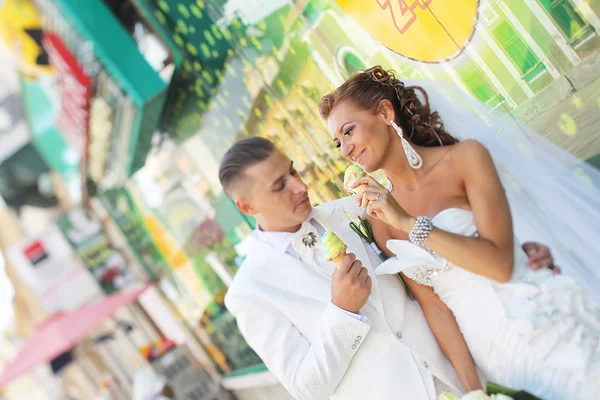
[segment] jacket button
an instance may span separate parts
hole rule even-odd
[[[401,331],[398,331],[396,334],[396,336],[399,338],[397,339],[402,339],[403,337],[403,335]]]

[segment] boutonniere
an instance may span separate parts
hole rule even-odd
[[[386,261],[389,258],[380,250],[375,242],[373,234],[369,223],[367,219],[359,216],[355,220],[345,209],[344,212],[350,221],[349,225],[352,230],[360,237],[365,240],[374,252],[382,261]],[[409,289],[400,273],[396,274],[396,275],[402,284],[410,299],[414,301],[414,297]]]

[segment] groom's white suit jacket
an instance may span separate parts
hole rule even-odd
[[[236,318],[243,336],[292,396],[301,400],[315,400],[336,399],[349,400],[428,399],[434,396],[432,375],[460,394],[462,386],[450,364],[441,351],[417,302],[410,300],[396,277],[391,275],[375,276],[374,269],[380,263],[379,259],[362,239],[349,228],[344,210],[358,216],[358,209],[353,198],[345,198],[319,206],[314,218],[326,229],[335,232],[368,270],[373,282],[370,299],[362,311],[370,322],[365,323],[337,308],[331,302],[330,292],[332,267],[328,272],[321,266],[307,264],[254,237],[248,237],[249,254],[234,279],[225,300],[226,306]]]

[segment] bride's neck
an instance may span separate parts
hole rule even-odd
[[[393,188],[414,188],[417,184],[417,177],[415,169],[411,168],[405,155],[402,145],[400,141],[394,142],[382,167]]]

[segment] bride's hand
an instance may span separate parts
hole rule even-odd
[[[414,224],[414,218],[407,213],[397,202],[389,191],[383,187],[371,177],[369,176],[355,181],[350,187],[354,189],[358,188],[356,198],[358,206],[366,209],[368,215],[379,219],[389,225],[397,229],[408,233]]]

